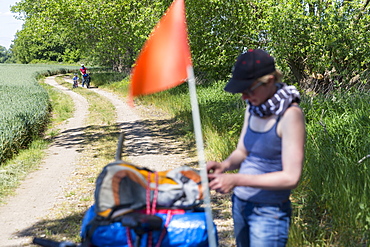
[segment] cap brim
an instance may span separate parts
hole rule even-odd
[[[224,90],[231,93],[241,93],[250,87],[254,81],[254,79],[250,80],[242,80],[230,79],[226,86],[225,86]]]

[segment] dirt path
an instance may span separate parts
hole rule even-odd
[[[76,110],[73,117],[60,127],[61,132],[47,151],[47,156],[38,170],[30,174],[16,191],[15,196],[9,198],[6,204],[0,208],[0,247],[28,246],[32,238],[27,232],[30,227],[45,217],[54,206],[61,195],[63,189],[68,183],[68,179],[73,172],[80,155],[77,151],[82,140],[85,123],[85,118],[88,114],[86,105],[88,104],[86,99],[80,95],[56,83],[53,77],[47,77],[45,82],[61,90],[72,97]],[[187,157],[177,141],[169,135],[161,133],[153,133],[153,129],[145,127],[150,123],[150,119],[155,117],[156,113],[150,111],[146,113],[152,117],[144,119],[136,110],[129,107],[124,100],[111,93],[96,88],[91,90],[108,98],[116,108],[117,116],[117,123],[125,134],[125,153],[129,161],[158,171],[168,169],[172,167],[187,164],[194,162],[194,158]]]

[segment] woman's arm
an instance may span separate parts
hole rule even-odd
[[[244,142],[244,136],[248,125],[249,113],[248,109],[247,107],[245,114],[244,121],[241,133],[239,137],[238,143],[236,148],[225,160],[221,162],[209,161],[207,164],[207,170],[212,173],[216,173],[214,174],[220,173],[231,170],[239,169],[241,164],[248,154],[247,150],[245,149]]]
[[[301,109],[297,107],[290,107],[286,112],[281,120],[280,126],[278,128],[278,132],[281,136],[282,140],[282,171],[263,174],[261,175],[255,175],[237,174],[235,178],[235,186],[246,186],[272,190],[290,189],[294,189],[298,184],[301,176],[304,158],[305,130],[305,126],[304,117]]]
[[[236,186],[245,186],[272,190],[293,189],[298,185],[302,170],[304,155],[305,131],[305,126],[303,114],[300,108],[296,107],[291,107],[286,112],[280,122],[280,127],[278,127],[278,133],[280,132],[282,139],[282,163],[283,167],[282,171],[267,173],[259,175],[239,174],[210,174],[209,176],[212,181],[210,183],[210,188],[222,193],[228,193]]]

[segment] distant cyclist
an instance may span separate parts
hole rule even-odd
[[[80,73],[81,71],[82,79],[82,87],[84,87],[85,83],[87,88],[89,87],[90,78],[87,72],[87,68],[83,65],[85,64],[81,64]]]
[[[82,76],[85,74],[87,74],[87,68],[83,65],[85,64],[81,64],[81,66],[80,71]]]

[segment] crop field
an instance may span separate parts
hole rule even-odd
[[[31,65],[9,64],[0,64],[0,105],[2,106],[0,110],[0,164],[17,153],[19,149],[27,146],[34,137],[42,133],[49,119],[50,107],[48,94],[37,82],[41,77],[56,74],[65,73],[79,69],[75,66],[45,65]]]

